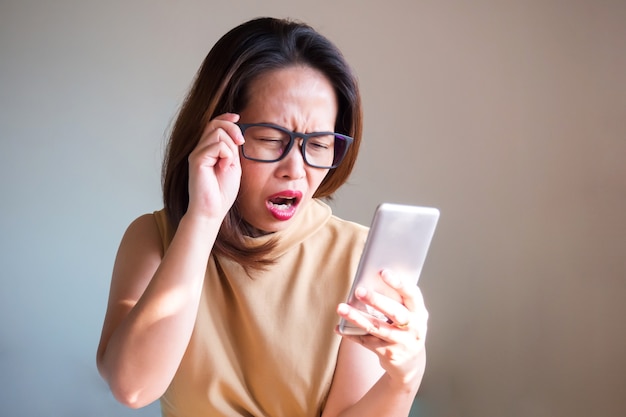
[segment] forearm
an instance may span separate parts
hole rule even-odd
[[[400,380],[385,372],[357,402],[343,410],[337,417],[395,417],[408,416],[422,380],[425,368],[426,356],[423,350],[417,359],[414,375],[408,375],[404,380]]]
[[[157,399],[169,385],[185,351],[193,329],[210,251],[220,226],[218,222],[202,222],[183,218],[176,233],[155,274],[136,304],[128,306],[127,314],[112,333],[102,357],[100,369],[118,400],[131,407],[140,407]]]
[[[398,390],[390,380],[389,376],[385,373],[360,401],[342,412],[338,417],[383,417],[387,416],[391,417],[408,416],[416,393],[418,389],[406,389]]]

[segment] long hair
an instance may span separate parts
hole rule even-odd
[[[362,135],[362,114],[361,99],[356,78],[339,49],[326,38],[309,26],[299,22],[265,17],[252,20],[242,24],[229,31],[212,48],[203,62],[174,124],[168,144],[162,171],[162,178],[164,206],[170,223],[175,230],[189,205],[188,182],[189,178],[188,157],[199,141],[206,124],[215,117],[226,112],[239,113],[247,104],[249,85],[259,76],[270,71],[298,65],[308,66],[321,72],[329,79],[338,99],[338,111],[335,128],[336,132],[352,136],[354,140],[345,158],[338,167],[330,170],[314,194],[318,198],[329,198],[348,178],[355,164]],[[246,247],[243,242],[246,227],[239,214],[235,203],[224,220],[213,248],[214,254],[226,256],[240,263],[245,267],[262,267],[272,262],[267,255],[273,246],[271,242],[264,246],[255,248]]]

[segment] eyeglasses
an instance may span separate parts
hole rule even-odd
[[[292,148],[296,138],[301,138],[300,150],[306,164],[316,168],[332,169],[337,167],[341,163],[353,141],[352,137],[332,132],[315,132],[306,134],[292,131],[278,125],[267,123],[259,123],[245,124],[237,123],[241,130],[245,140],[242,146],[242,154],[247,159],[260,162],[276,162],[286,157]]]

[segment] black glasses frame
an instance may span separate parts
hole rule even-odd
[[[349,136],[333,132],[313,132],[308,134],[289,130],[279,125],[268,123],[236,123],[245,138],[245,131],[251,127],[269,127],[280,131],[288,135],[290,140],[282,154],[278,158],[270,160],[253,158],[245,154],[245,144],[241,146],[243,155],[246,159],[259,162],[269,162],[267,163],[277,162],[285,158],[291,150],[295,142],[296,138],[302,138],[302,143],[300,146],[300,151],[306,164],[314,168],[332,169],[338,167],[343,160],[354,139]],[[309,139],[326,135],[332,135],[340,138],[346,141],[344,154],[340,156],[339,160],[333,160],[333,165],[329,166],[323,166],[310,163],[307,159],[305,148],[306,144]]]

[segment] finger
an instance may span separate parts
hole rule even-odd
[[[226,113],[215,118],[219,121],[223,121],[228,122],[220,125],[225,131],[233,140],[237,146],[242,145],[245,141],[241,131],[240,127],[235,124],[240,118],[240,114],[230,113]]]
[[[357,299],[373,308],[389,319],[388,324],[392,324],[398,327],[397,324],[405,324],[409,322],[410,318],[410,311],[401,303],[393,299],[374,291],[360,287],[355,290],[355,295]]]
[[[209,144],[218,142],[220,141],[233,142],[234,146],[238,146],[244,143],[244,139],[240,128],[235,124],[239,119],[239,114],[226,113],[215,118],[208,122],[196,147],[203,147]]]
[[[355,295],[359,301],[368,305],[386,316],[389,320],[383,325],[375,325],[367,332],[389,341],[398,339],[395,334],[399,330],[404,333],[409,333],[418,338],[423,338],[426,334],[428,316],[428,312],[423,303],[423,299],[419,289],[416,290],[417,300],[422,300],[417,302],[418,308],[414,311],[410,311],[407,307],[392,299],[383,295],[373,291],[369,291],[364,288],[357,288]]]
[[[195,160],[202,166],[215,166],[219,164],[219,168],[226,168],[232,165],[240,166],[238,145],[228,132],[220,126],[208,135],[208,139],[201,140],[192,152],[189,157],[190,162]],[[233,126],[238,129],[236,125]]]
[[[240,169],[240,160],[239,155],[237,149],[233,149],[229,146],[222,143],[220,143],[221,146],[217,164],[218,169],[223,172],[229,171],[233,169]]]
[[[384,282],[398,293],[401,298],[404,305],[410,311],[417,311],[423,303],[423,297],[420,301],[421,294],[416,284],[412,282],[410,277],[406,277],[396,274],[389,270],[382,270],[380,274]]]
[[[340,316],[356,326],[362,329],[367,333],[374,334],[378,334],[378,328],[385,326],[389,326],[385,322],[359,310],[345,303],[340,303],[337,308],[337,312]]]
[[[224,113],[215,117],[214,120],[223,120],[235,123],[240,120],[240,115],[236,113]]]

